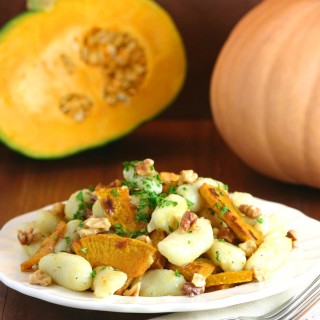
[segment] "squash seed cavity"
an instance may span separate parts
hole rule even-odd
[[[135,95],[143,82],[146,75],[147,66],[146,55],[144,50],[137,40],[132,37],[128,32],[120,32],[116,30],[110,30],[98,28],[93,28],[85,34],[80,52],[80,56],[83,61],[90,66],[102,68],[102,71],[105,77],[105,83],[102,92],[102,98],[107,104],[113,106],[122,103],[127,102],[131,97]]]
[[[88,116],[89,112],[93,105],[93,104],[90,98],[84,95],[75,93],[72,93],[65,96],[60,99],[60,111],[72,119],[76,122],[81,122]]]

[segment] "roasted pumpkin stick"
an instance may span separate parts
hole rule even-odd
[[[243,283],[247,282],[251,282],[253,279],[253,271],[251,270],[240,270],[242,271],[227,272],[223,272],[209,275],[206,279],[206,287],[216,286],[221,285],[226,285]]]
[[[32,267],[39,262],[41,258],[48,254],[53,252],[54,251],[54,247],[58,240],[64,236],[65,231],[66,227],[66,223],[62,220],[63,221],[60,221],[55,230],[53,233],[44,239],[40,247],[33,256],[28,259],[22,263],[21,264],[21,271],[31,271]]]
[[[195,273],[200,274],[205,278],[209,276],[214,272],[215,268],[214,264],[208,259],[202,258],[198,258],[189,264],[185,266],[177,266],[169,262],[166,266],[166,268],[175,271],[179,273],[184,277],[186,281],[192,281],[192,279]]]
[[[243,219],[240,213],[236,207],[232,203],[230,198],[228,194],[224,189],[220,187],[216,187],[205,183],[199,189],[200,194],[205,200],[210,208],[214,211],[216,215],[228,225],[242,242],[249,240],[253,240],[259,246],[263,240],[263,236],[261,232],[250,225]]]

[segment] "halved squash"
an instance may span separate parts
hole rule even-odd
[[[154,117],[172,101],[178,93],[185,79],[186,63],[185,51],[179,32],[169,15],[153,0],[57,0],[46,10],[32,10],[20,15],[6,25],[0,33],[0,59],[1,63],[0,82],[0,136],[4,143],[22,153],[35,158],[52,158],[65,156],[112,141],[130,132],[140,124]]]

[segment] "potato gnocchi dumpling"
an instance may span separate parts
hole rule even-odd
[[[99,298],[104,298],[114,294],[114,293],[124,285],[127,279],[127,275],[125,273],[115,269],[109,266],[98,266],[93,271],[93,279],[91,288],[95,296]]]
[[[86,214],[86,208],[90,207],[91,201],[91,191],[88,189],[83,189],[75,192],[70,196],[65,205],[65,216],[66,220],[70,220],[74,219],[83,218]]]
[[[165,239],[158,243],[158,248],[161,254],[167,258],[170,262],[178,266],[182,266],[190,263],[208,250],[211,246],[213,242],[213,233],[211,225],[209,220],[203,218],[199,218],[188,231],[185,231],[180,228],[168,235]]]
[[[84,291],[90,288],[92,283],[92,268],[89,262],[83,258],[79,256],[72,254],[61,252],[57,253],[52,253],[47,255],[40,259],[39,265],[39,269],[48,274],[52,278],[55,283],[60,285],[66,288],[76,291]]]
[[[242,270],[246,262],[246,256],[244,251],[237,246],[227,242],[215,239],[213,244],[207,252],[208,255],[215,265],[221,267],[223,271],[227,272],[228,271],[238,271]]]
[[[64,252],[70,251],[72,242],[77,240],[79,239],[78,230],[81,230],[82,220],[76,219],[67,222],[64,237],[59,239],[56,244],[53,251],[57,252],[66,251]]]
[[[169,233],[170,233],[177,229],[180,221],[183,215],[188,209],[188,205],[186,200],[182,197],[176,194],[170,194],[162,200],[161,204],[156,207],[152,214],[150,223],[148,224],[147,229],[149,233],[156,229],[161,229]]]
[[[61,219],[61,218],[49,210],[42,210],[38,213],[36,221],[36,226],[35,226],[38,231],[44,235],[48,235],[52,233],[54,231],[58,224]]]
[[[146,272],[141,281],[141,286],[140,295],[143,296],[153,297],[166,296],[180,296],[184,294],[181,288],[186,282],[183,276],[171,270],[161,269],[156,270],[151,270]]]
[[[183,170],[179,173],[163,171],[159,174],[152,159],[123,162],[123,177],[110,181],[100,183],[94,188],[83,188],[71,194],[66,202],[57,203],[49,209],[39,210],[36,220],[28,222],[22,229],[18,230],[18,239],[30,257],[19,265],[22,272],[37,270],[29,278],[30,283],[37,285],[47,285],[53,283],[75,291],[89,291],[98,299],[106,299],[113,295],[154,297],[167,296],[193,296],[238,285],[255,280],[262,281],[271,277],[274,272],[285,264],[297,238],[293,230],[289,229],[281,218],[281,212],[262,212],[257,206],[258,200],[248,193],[237,191],[229,194],[227,184],[209,177],[201,177],[191,169]]]
[[[245,265],[245,270],[253,270],[254,276],[258,281],[262,281],[267,279],[271,276],[273,272],[280,268],[286,260],[292,249],[292,240],[287,237],[280,236],[268,239],[262,243],[255,253],[248,259]]]

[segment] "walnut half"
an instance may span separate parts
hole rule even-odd
[[[31,227],[24,230],[18,230],[18,239],[21,245],[28,245],[41,239],[42,235],[38,232],[34,232],[34,228]]]
[[[30,284],[34,284],[44,286],[48,286],[52,284],[52,279],[48,274],[43,271],[39,270],[36,271],[30,275],[28,279]]]

